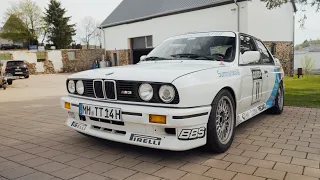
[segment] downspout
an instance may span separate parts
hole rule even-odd
[[[240,32],[240,7],[237,1],[238,0],[234,0],[235,3],[237,7],[237,31]]]

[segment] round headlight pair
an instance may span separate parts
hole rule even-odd
[[[172,86],[168,85],[162,85],[159,90],[159,96],[161,100],[165,103],[168,103],[172,102],[175,96],[175,90]],[[144,101],[150,101],[152,98],[154,93],[153,88],[150,84],[144,83],[146,84],[141,84],[139,88],[139,94],[140,98]]]
[[[83,95],[84,93],[84,85],[82,81],[80,80],[78,80],[75,84],[75,81],[71,80],[68,83],[68,91],[73,94],[77,92],[79,95]]]

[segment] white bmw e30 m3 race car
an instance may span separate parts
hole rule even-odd
[[[73,74],[66,81],[68,96],[61,98],[61,106],[68,111],[67,125],[80,133],[109,140],[146,147],[178,151],[187,150],[202,146],[214,152],[225,152],[233,142],[236,126],[265,111],[275,114],[281,114],[284,106],[284,88],[283,83],[284,73],[279,60],[273,57],[261,40],[246,34],[234,32],[208,32],[204,33],[194,33],[170,37],[160,44],[146,56],[143,56],[138,64],[118,67],[95,69]]]

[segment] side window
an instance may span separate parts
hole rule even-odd
[[[257,51],[256,44],[255,46],[254,39],[248,36],[241,35],[240,38],[241,42],[240,43],[240,50],[241,54],[245,53],[247,51]],[[260,64],[260,61],[256,61],[258,62],[254,62],[247,65],[256,65]]]
[[[274,64],[273,59],[269,53],[267,49],[263,43],[261,41],[257,40],[256,41],[258,48],[259,52],[260,50],[261,55],[261,59],[263,64]]]

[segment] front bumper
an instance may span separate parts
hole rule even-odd
[[[67,96],[61,98],[61,106],[68,111],[69,115],[66,124],[70,127],[78,131],[86,134],[104,139],[130,144],[152,148],[179,151],[187,150],[202,146],[206,144],[206,130],[211,106],[192,108],[172,108],[154,107],[133,105],[129,105],[114,103],[96,101],[77,98]],[[79,103],[89,104],[102,107],[107,107],[120,108],[122,112],[122,120],[120,123],[109,121],[108,123],[92,119],[89,117],[85,117],[85,119],[79,117]],[[166,116],[166,124],[155,124],[149,122],[149,114],[163,115]],[[71,126],[78,123],[86,125],[86,129]],[[71,109],[66,109],[65,107],[65,102],[71,103]],[[166,132],[168,128],[171,128],[170,134]]]

